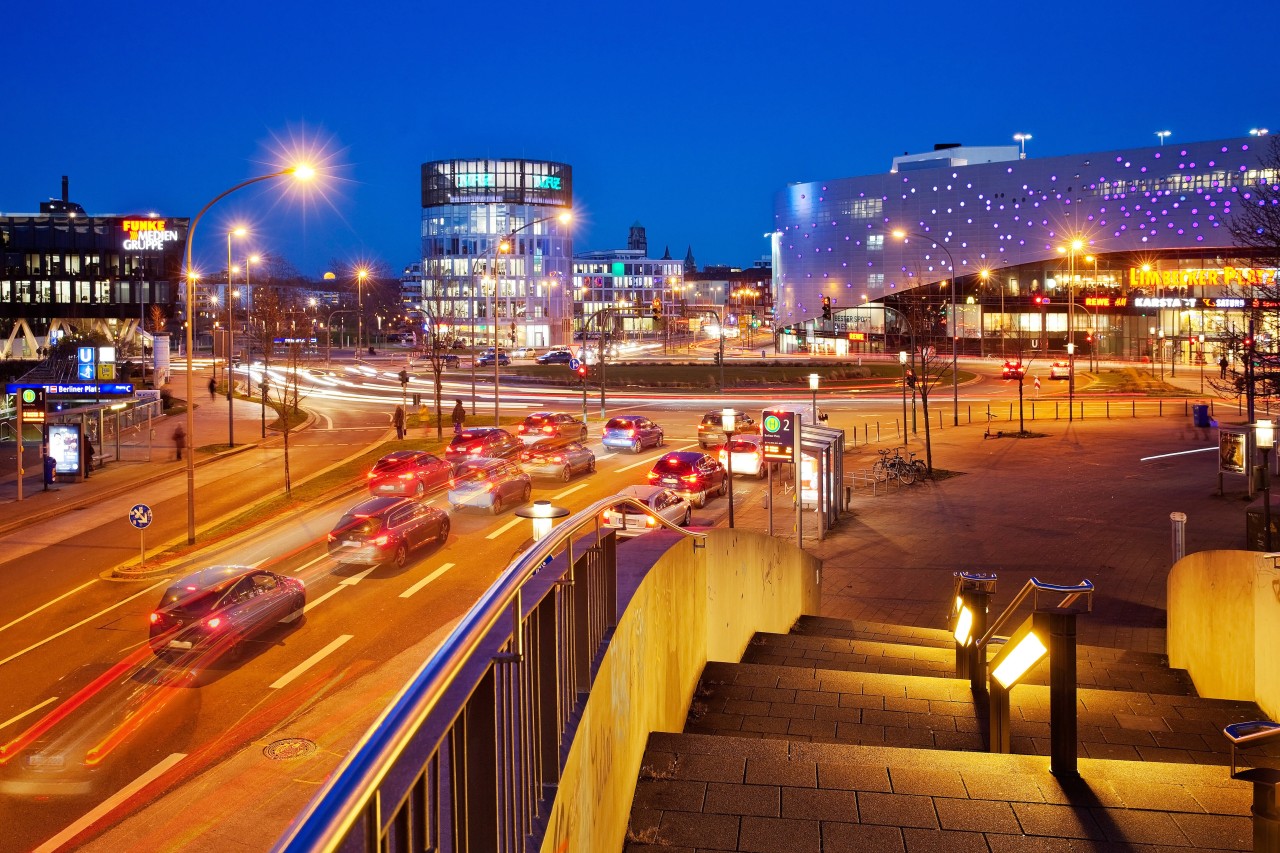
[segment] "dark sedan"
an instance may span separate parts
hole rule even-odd
[[[493,366],[495,357],[494,353],[487,352],[480,355],[476,361],[477,366]],[[501,366],[508,366],[510,363],[510,358],[506,352],[501,352],[496,355],[497,363]]]
[[[243,566],[220,566],[207,568],[179,580],[167,588],[158,606],[150,615],[150,646],[155,655],[180,654],[208,650],[215,656],[232,648],[241,641],[257,636],[279,623],[300,619],[305,605],[305,588],[301,580],[261,569]]]
[[[536,357],[535,362],[540,365],[569,364],[574,360],[574,356],[569,350],[553,350]]]
[[[482,458],[515,458],[523,448],[523,443],[504,429],[503,428],[474,428],[466,429],[454,436],[445,452],[445,459],[456,468],[458,464],[469,459]]]
[[[703,507],[711,495],[716,494],[723,496],[728,493],[729,484],[725,467],[709,455],[695,451],[677,451],[666,454],[656,461],[648,476],[648,483],[661,486],[689,499],[695,507]]]
[[[400,450],[389,454],[378,460],[367,475],[370,494],[409,496],[419,497],[442,490],[447,487],[452,468],[451,464],[428,452],[419,450]]]
[[[448,514],[439,508],[406,498],[376,497],[362,502],[344,514],[327,537],[329,555],[339,562],[373,565],[389,562],[400,568],[404,566],[411,551],[428,542],[446,543],[451,523]]]

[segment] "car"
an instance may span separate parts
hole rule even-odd
[[[698,427],[698,435],[699,445],[705,449],[722,445],[726,438],[723,426],[722,410],[714,410],[705,414]],[[735,434],[743,433],[755,434],[760,432],[760,426],[752,417],[741,411],[735,411]]]
[[[156,656],[194,653],[218,655],[232,649],[242,641],[256,637],[282,622],[297,622],[302,617],[306,603],[305,586],[300,579],[253,567],[233,565],[208,567],[177,580],[168,586],[150,616],[149,645]]]
[[[576,358],[570,350],[552,350],[536,357],[535,362],[540,365],[562,364],[567,365]]]
[[[1049,379],[1069,379],[1071,372],[1071,366],[1069,361],[1054,361],[1050,367]]]
[[[657,460],[647,476],[650,484],[664,487],[682,496],[689,498],[695,507],[703,507],[713,494],[726,495],[730,486],[724,466],[711,456],[697,451],[675,451],[666,454]]]
[[[450,528],[450,516],[440,508],[412,499],[379,495],[364,501],[344,513],[327,536],[328,554],[338,562],[346,564],[376,565],[390,563],[397,567],[404,567],[411,551],[432,540],[442,545],[447,541]]]
[[[564,440],[585,441],[588,436],[588,430],[585,423],[572,415],[565,413],[543,411],[530,414],[517,428],[518,438],[527,445],[549,438]]]
[[[691,519],[692,505],[686,498],[669,489],[652,485],[631,485],[619,492],[619,497],[631,497],[647,505],[652,514],[646,513],[633,506],[626,505],[603,511],[601,520],[604,527],[617,530],[618,537],[630,537],[642,534],[661,527],[653,516],[659,516],[672,524],[687,526]]]
[[[735,475],[750,475],[763,480],[768,472],[768,463],[764,458],[762,439],[756,435],[736,436],[720,448],[718,455],[718,461]]]
[[[534,356],[535,352],[533,348],[529,347],[516,347],[511,350],[510,355],[511,358],[529,358]]]
[[[1024,375],[1025,370],[1023,364],[1019,361],[1015,361],[1005,360],[1002,370],[1002,379],[1021,379]]]
[[[547,438],[534,443],[520,453],[519,462],[522,469],[532,477],[554,477],[567,482],[577,473],[590,473],[596,470],[596,455],[584,445],[576,441],[567,442],[554,438]]]
[[[440,491],[446,487],[452,470],[451,464],[428,452],[419,450],[399,450],[386,455],[379,459],[366,475],[370,494],[413,496],[420,498],[429,493]]]
[[[464,460],[476,458],[512,458],[517,457],[524,444],[503,428],[485,428],[468,428],[455,435],[446,449],[444,456],[455,468]]]
[[[490,366],[494,364],[495,355],[490,351],[482,354],[476,359],[476,366]],[[501,366],[508,366],[510,363],[510,356],[505,352],[499,352],[496,357],[497,363]]]
[[[451,480],[447,499],[451,508],[456,511],[465,507],[487,508],[492,514],[497,515],[507,507],[520,503],[527,503],[531,495],[531,481],[529,475],[511,460],[492,458],[473,458],[460,464]]]
[[[620,415],[610,419],[603,428],[602,443],[607,447],[630,449],[633,453],[639,453],[645,446],[660,447],[665,443],[663,428],[646,417],[639,415]]]
[[[457,368],[461,365],[461,360],[460,356],[454,353],[439,350],[434,357],[438,358],[443,368]],[[426,355],[426,367],[432,367],[433,355]]]

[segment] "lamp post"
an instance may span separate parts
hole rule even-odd
[[[226,396],[228,403],[228,446],[234,448],[234,390],[232,355],[234,347],[232,277],[232,236],[244,237],[249,232],[243,227],[237,227],[228,231],[226,236],[227,248],[227,317],[228,323],[227,332],[226,375],[227,387]]]
[[[1204,367],[1205,355],[1204,346],[1206,338],[1205,333],[1198,334],[1199,348],[1200,387],[1200,393],[1203,394],[1204,388]]]
[[[816,400],[816,396],[819,385],[820,377],[819,373],[811,373],[808,378],[809,380],[809,386],[811,393],[811,417],[812,423],[816,425],[818,422],[818,412]]]
[[[356,351],[356,358],[360,357],[364,350],[363,341],[363,307],[362,296],[363,286],[368,275],[367,268],[362,267],[356,270],[358,301],[357,313],[358,317]]]
[[[1157,331],[1158,349],[1158,357],[1160,368],[1160,375],[1161,381],[1163,381],[1164,375],[1164,359],[1163,355],[1164,351],[1165,334],[1162,328]]]
[[[1072,419],[1072,411],[1070,403],[1074,395],[1074,370],[1075,356],[1074,333],[1074,307],[1075,261],[1076,253],[1084,247],[1084,241],[1079,238],[1073,238],[1067,247],[1058,247],[1059,254],[1068,254],[1069,260],[1068,300],[1067,349],[1069,359],[1068,378],[1069,402],[1069,423]]]
[[[1030,140],[1033,138],[1031,134],[1027,133],[1016,133],[1012,136],[1014,140],[1020,143],[1021,148],[1020,153],[1020,159],[1025,159],[1025,142]]]
[[[194,322],[193,307],[194,297],[192,253],[194,234],[201,219],[212,206],[226,196],[249,185],[287,175],[303,181],[313,178],[316,172],[310,166],[298,165],[244,181],[217,195],[200,210],[189,226],[186,237],[185,260],[186,368],[186,394],[187,400],[186,423],[186,435],[192,451],[187,454],[187,500],[188,544],[195,544],[195,463],[193,450],[196,445],[194,431],[194,373],[192,349],[194,341]]]
[[[248,344],[247,350],[249,363],[252,361],[252,339],[250,335],[250,329],[252,324],[251,309],[250,265],[260,263],[261,259],[259,255],[253,254],[245,258],[245,288],[244,299],[246,323],[245,333]],[[251,386],[249,392],[251,397]],[[251,381],[251,372],[249,376]]]
[[[902,371],[902,405],[903,411],[902,432],[903,444],[905,447],[908,442],[907,435],[907,402],[906,398],[907,386],[907,369],[908,353],[905,351],[899,351],[899,359]]]
[[[1164,142],[1167,137],[1171,135],[1171,131],[1167,130],[1163,130],[1155,132],[1160,141],[1160,146],[1163,146]]]
[[[948,329],[951,339],[952,362],[951,366],[953,390],[953,425],[958,427],[958,398],[957,343],[956,326],[958,317],[956,299],[956,293],[958,288],[957,269],[953,258],[946,246],[929,237],[921,234],[899,230],[894,230],[893,235],[900,240],[904,240],[909,237],[914,237],[930,241],[934,247],[944,252],[950,265],[951,277],[951,321]],[[1027,140],[1031,137],[1026,135]]]
[[[736,430],[736,411],[732,408],[723,408],[722,413],[722,427],[726,437],[725,445],[726,475],[728,482],[728,528],[733,529],[735,525],[734,520],[734,495],[732,461],[733,449],[732,440]],[[811,385],[813,378],[816,374],[811,376]]]
[[[1269,470],[1268,457],[1274,445],[1275,437],[1274,423],[1270,420],[1257,420],[1255,427],[1256,440],[1257,446],[1262,455],[1262,480],[1261,487],[1263,494],[1264,546],[1267,553],[1272,550],[1271,517],[1269,487]]]

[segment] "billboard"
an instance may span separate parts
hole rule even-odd
[[[55,460],[55,471],[57,475],[74,475],[78,477],[81,473],[81,455],[82,437],[80,424],[50,424],[47,426],[48,454]]]

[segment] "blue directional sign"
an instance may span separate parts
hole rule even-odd
[[[96,360],[95,347],[77,347],[77,360],[79,364],[93,364]]]
[[[77,363],[77,379],[84,381],[93,381],[95,378],[95,364],[91,363]]]
[[[131,383],[66,383],[52,384],[30,383],[6,383],[6,393],[12,394],[27,388],[44,390],[46,394],[57,395],[97,396],[98,395],[111,396],[115,395],[132,396],[136,387]]]
[[[140,530],[147,528],[152,522],[152,510],[148,505],[142,504],[137,504],[132,507],[129,512],[128,519],[132,526]]]
[[[574,371],[578,370],[581,364],[580,360],[576,358],[571,358],[569,365],[570,369]]]

